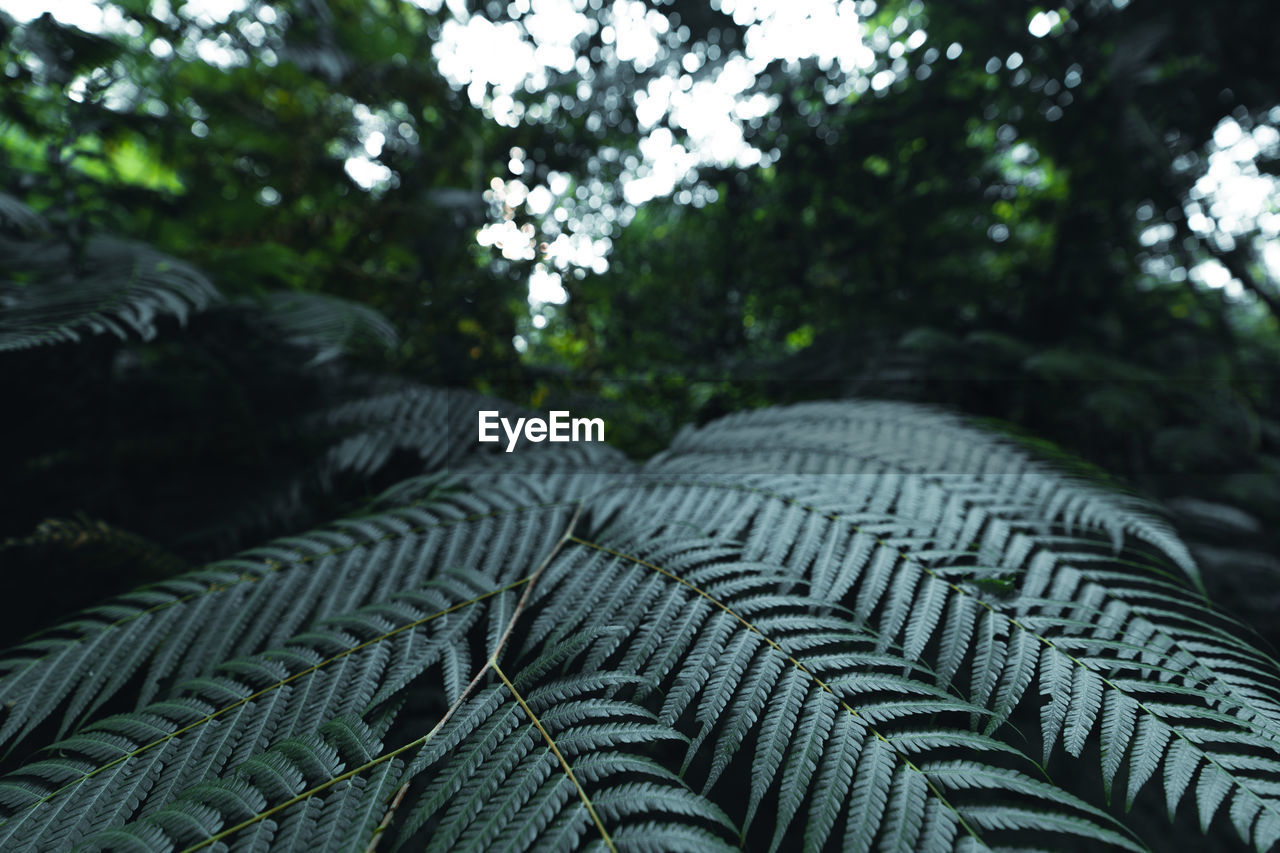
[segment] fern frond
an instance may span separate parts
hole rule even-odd
[[[891,483],[894,476],[946,484],[956,491],[967,490],[989,503],[1028,507],[1044,521],[1059,521],[1069,529],[1098,529],[1110,536],[1117,552],[1127,535],[1154,547],[1198,584],[1198,570],[1188,550],[1152,505],[1036,458],[1019,443],[968,425],[960,416],[919,404],[823,402],[735,413],[697,430],[685,428],[667,450],[650,461],[646,470],[741,475],[760,473],[879,475],[861,478],[871,484]]]
[[[203,849],[234,835],[243,841],[245,832],[256,833],[256,845],[271,845],[282,828],[292,844],[308,829],[309,842],[338,843],[328,849],[351,849],[366,844],[380,821],[384,801],[398,785],[403,763],[383,761],[363,773],[350,772],[350,764],[363,771],[362,756],[381,753],[381,747],[370,730],[358,721],[338,719],[312,737],[281,741],[260,755],[247,760],[223,777],[198,783],[186,789],[174,802],[140,820],[93,835],[84,842],[88,849],[161,848]],[[310,827],[282,820],[301,805],[316,812]]]
[[[380,703],[380,694],[396,692],[430,666],[436,666],[449,649],[464,644],[485,603],[511,587],[494,586],[482,577],[465,575],[435,582],[419,593],[403,595],[385,605],[364,608],[347,617],[324,623],[280,648],[221,665],[213,678],[193,679],[178,685],[170,698],[130,714],[106,718],[49,748],[57,757],[27,765],[4,779],[0,794],[11,814],[0,823],[0,845],[18,847],[49,836],[51,816],[65,812],[82,815],[82,825],[68,834],[116,826],[135,814],[144,817],[167,806],[177,794],[231,767],[240,766],[248,773],[271,770],[254,759],[260,750],[280,740],[315,735],[332,719],[361,714]],[[362,748],[362,740],[348,727],[331,728],[345,753]]]
[[[1280,670],[1189,584],[1180,545],[1149,506],[1033,459],[1020,448],[922,408],[848,403],[744,415],[680,438],[672,452],[640,470],[593,470],[590,458],[536,454],[510,466],[427,443],[425,458],[451,460],[452,479],[419,479],[389,493],[368,512],[124,597],[17,649],[0,663],[0,702],[11,702],[0,733],[12,744],[57,715],[69,736],[0,784],[4,846],[20,849],[43,837],[120,849],[203,847],[364,849],[383,827],[403,843],[457,849],[970,848],[1027,843],[1143,848],[1105,809],[1113,785],[1123,784],[1127,803],[1148,786],[1161,787],[1170,813],[1189,800],[1202,826],[1226,821],[1260,851],[1280,837]],[[1038,720],[1044,758],[1100,753],[1098,794],[1081,800],[1043,778],[1009,721]],[[135,677],[146,685],[138,711],[101,718],[101,705]],[[380,437],[352,455],[351,465],[377,458]]]
[[[381,313],[366,305],[327,294],[301,291],[273,292],[264,297],[264,319],[281,331],[290,341],[315,351],[311,364],[319,364],[362,346],[389,348],[398,344],[399,336],[395,328]]]
[[[703,795],[713,796],[726,766],[749,766],[750,795],[734,818],[743,838],[749,834],[766,798],[777,798],[767,836],[775,847],[783,845],[790,823],[808,802],[820,821],[805,828],[815,849],[827,841],[822,827],[848,814],[846,845],[913,837],[923,828],[906,821],[907,813],[921,814],[920,796],[952,814],[954,825],[975,836],[978,830],[926,775],[916,782],[893,782],[903,774],[920,774],[915,753],[969,752],[979,743],[992,752],[1017,753],[1011,747],[936,723],[937,715],[986,715],[984,709],[928,686],[931,680],[915,685],[928,696],[916,701],[892,698],[901,681],[870,666],[902,666],[902,658],[877,653],[881,638],[855,620],[824,617],[831,605],[794,595],[760,593],[761,582],[776,586],[780,579],[749,561],[728,562],[733,546],[696,539],[632,542],[637,553],[573,537],[576,546],[548,568],[547,584],[554,589],[589,566],[592,575],[607,578],[590,601],[600,602],[631,573],[656,573],[671,582],[671,596],[709,602],[713,615],[689,629],[700,636],[691,643],[667,634],[667,640],[687,650],[672,672],[660,677],[663,699],[660,719],[680,728],[686,719],[695,732],[683,761],[684,775],[707,772]],[[1097,826],[1092,838],[1132,849],[1142,849],[1116,829],[1105,813],[1060,792],[1042,797],[1015,772],[1017,794],[1037,796],[1039,808],[1055,811],[1065,803],[1082,814],[1064,814],[1059,828]],[[893,740],[896,730],[911,732],[932,725],[932,739]],[[558,593],[544,595],[538,604],[557,614],[563,608]],[[637,661],[624,639],[613,660]],[[661,566],[645,555],[651,550],[666,558]],[[754,744],[749,758],[736,755],[747,744]],[[613,563],[600,563],[601,553],[615,557]],[[834,756],[835,766],[821,764],[824,756]],[[666,566],[682,565],[680,575]]]
[[[780,560],[789,576],[810,580],[829,600],[848,603],[856,616],[878,626],[881,645],[901,640],[909,658],[936,662],[944,685],[962,676],[963,662],[970,661],[967,695],[995,712],[989,731],[1013,713],[1038,675],[1044,695],[1052,698],[1041,713],[1046,757],[1060,738],[1069,753],[1077,756],[1092,736],[1104,740],[1103,784],[1106,792],[1126,759],[1148,761],[1126,751],[1141,716],[1149,714],[1206,749],[1205,760],[1239,742],[1275,755],[1278,684],[1275,663],[1237,638],[1241,632],[1160,567],[1159,557],[1100,545],[1081,521],[1129,513],[1123,529],[1142,533],[1146,546],[1167,544],[1158,525],[1133,500],[1086,494],[1062,499],[1053,490],[1078,491],[1079,485],[1015,461],[995,479],[958,471],[943,477],[903,463],[907,450],[885,452],[900,433],[923,442],[918,413],[904,420],[908,428],[887,434],[879,408],[870,419],[874,448],[815,437],[809,418],[793,432],[809,443],[789,449],[782,410],[759,415],[770,429],[709,432],[702,445],[687,433],[677,447],[696,445],[693,462],[674,451],[608,502],[610,518],[681,518],[681,525],[741,540],[749,555]],[[1234,788],[1270,822],[1278,805],[1256,773],[1229,770]],[[687,472],[748,470],[763,460],[785,470],[815,465],[817,458],[829,473],[820,478],[722,473],[698,477]],[[1123,714],[1111,725],[1095,725],[1105,704]],[[945,451],[958,461],[970,460],[954,435]],[[672,525],[646,523],[632,532],[657,536]],[[1094,509],[1063,519],[1062,506],[1090,506]],[[679,480],[650,473],[667,466],[681,469]],[[727,420],[752,422],[754,412]],[[1122,677],[1104,675],[1118,667],[1127,670]],[[793,545],[779,556],[777,542]],[[1179,800],[1187,786],[1172,786]],[[1166,562],[1180,562],[1177,548]],[[830,404],[828,409],[861,407]]]
[[[892,577],[897,585],[916,584],[916,599],[922,586],[931,585],[958,610],[957,598],[971,598],[980,616],[939,637],[939,647],[924,656],[951,670],[966,658],[971,658],[970,697],[997,712],[988,730],[1012,713],[1039,671],[1044,694],[1054,697],[1043,713],[1046,756],[1061,734],[1066,751],[1077,756],[1097,730],[1095,724],[1105,700],[1134,708],[1137,715],[1152,714],[1183,736],[1209,747],[1201,752],[1205,760],[1240,741],[1274,756],[1277,748],[1275,669],[1268,659],[1235,637],[1224,620],[1184,587],[1145,571],[1141,561],[1132,569],[1087,550],[1087,541],[1075,540],[1073,550],[1056,554],[1047,546],[1030,560],[1034,567],[1021,576],[1015,565],[1009,571],[1031,594],[1024,598],[1015,583],[1003,599],[986,599],[980,589],[956,583],[962,567],[937,568],[927,559],[920,560],[918,543],[877,537],[875,546],[845,545],[846,552],[880,553],[880,560],[862,558],[863,573],[849,575],[855,615],[882,626],[881,645],[903,624],[885,593]],[[1232,790],[1261,814],[1255,839],[1270,832],[1280,804],[1257,774],[1231,769]],[[1127,725],[1103,730],[1107,757],[1102,769],[1105,790],[1121,765],[1132,731]],[[812,505],[807,512],[830,527],[825,536],[871,537],[857,521]],[[705,486],[745,494],[743,501],[758,504],[761,486],[745,489],[731,482]],[[1175,802],[1187,792],[1186,784],[1167,787]],[[1100,676],[1118,666],[1131,670],[1124,678]],[[794,575],[816,574],[810,566],[789,566]],[[736,523],[755,523],[752,513],[737,512]],[[776,502],[797,503],[786,494],[766,493]],[[1151,694],[1176,694],[1176,702],[1159,702]],[[1061,549],[1064,537],[1054,536],[1049,544]],[[1044,591],[1046,568],[1054,585]],[[715,530],[713,519],[698,524]],[[1215,708],[1231,710],[1225,720]],[[1141,640],[1124,643],[1137,631]],[[948,644],[961,639],[968,648]]]
[[[580,839],[589,833],[603,839],[612,850],[614,828],[626,827],[632,815],[650,819],[662,814],[699,820],[703,833],[722,842],[733,824],[718,808],[692,791],[672,772],[628,750],[627,744],[682,740],[680,735],[660,722],[645,707],[625,701],[582,701],[602,688],[595,679],[559,679],[553,692],[530,692],[526,699],[504,674],[502,684],[489,689],[436,735],[442,742],[425,747],[430,758],[416,763],[430,780],[401,835],[402,842],[429,824],[428,849],[489,849],[503,836],[525,849],[536,841],[538,832],[506,832],[508,826],[556,826],[556,837]]]
[[[516,579],[521,565],[528,572],[565,524],[572,506],[524,503],[528,493],[509,495],[493,490],[483,500],[450,496],[438,503],[406,507],[337,524],[304,536],[287,539],[122,597],[9,652],[0,664],[0,701],[7,711],[0,729],[0,742],[19,740],[61,707],[63,732],[102,705],[140,670],[146,675],[139,703],[149,702],[170,682],[211,672],[218,663],[278,645],[309,624],[420,586],[435,575],[439,562],[470,566],[501,583]],[[382,567],[376,575],[367,569],[371,560]]]
[[[5,258],[0,271],[0,351],[23,349],[46,344],[78,340],[81,335],[111,333],[124,340],[131,332],[146,340],[154,336],[156,319],[165,314],[184,322],[188,316],[221,297],[207,278],[190,266],[142,244],[101,237],[89,240],[83,248],[83,258],[76,258],[70,246],[52,239],[17,239],[0,237],[0,257]]]

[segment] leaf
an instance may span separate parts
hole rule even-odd
[[[1227,804],[1231,825],[1255,847],[1280,837],[1280,710],[1269,660],[1239,639],[1234,628],[1159,559],[1127,550],[1129,537],[1159,545],[1146,508],[1044,467],[1019,449],[931,410],[890,404],[846,403],[741,414],[685,435],[641,470],[587,478],[569,455],[551,468],[497,470],[482,458],[454,466],[447,490],[419,482],[389,492],[372,512],[276,542],[111,602],[0,659],[0,697],[11,703],[0,731],[13,744],[53,721],[69,734],[0,782],[0,839],[20,849],[38,839],[135,849],[218,842],[255,848],[285,844],[362,849],[381,825],[402,843],[431,849],[562,848],[711,849],[726,845],[819,849],[840,838],[847,849],[1077,844],[1140,848],[1102,807],[1118,774],[1127,770],[1127,803],[1159,769],[1170,814],[1193,789],[1203,826]],[[1082,800],[1041,779],[1007,720],[1039,712],[1044,757],[1081,755],[1096,744],[1101,756],[1100,789]],[[104,717],[101,709],[136,679],[146,701],[134,711]],[[352,455],[350,465],[369,464],[400,439],[392,427]]]

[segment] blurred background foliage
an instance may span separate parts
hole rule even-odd
[[[1270,0],[1075,0],[1055,6],[1025,2],[491,1],[82,2],[0,5],[0,187],[5,238],[0,312],[42,281],[84,281],[102,266],[94,238],[126,239],[203,272],[215,293],[184,320],[161,308],[120,333],[0,353],[0,396],[6,403],[0,555],[7,578],[45,601],[14,595],[4,621],[10,640],[101,594],[347,510],[421,465],[412,441],[335,463],[334,449],[359,429],[403,416],[388,400],[424,385],[465,387],[543,409],[553,404],[607,417],[610,440],[637,457],[664,447],[677,427],[748,406],[852,395],[930,400],[1013,425],[1070,450],[1167,502],[1194,543],[1213,593],[1274,640],[1280,582],[1280,286],[1280,132],[1280,12]],[[366,406],[364,420],[325,415]]]

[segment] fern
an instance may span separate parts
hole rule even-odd
[[[11,197],[0,195],[0,221],[9,223],[12,233],[0,237],[0,350],[1,352],[78,339],[83,333],[111,333],[123,339],[131,332],[147,340],[155,335],[157,318],[166,314],[182,320],[221,297],[202,273],[143,244],[104,237],[91,238],[78,250],[47,235],[45,223],[39,216]]]
[[[312,365],[327,361],[362,345],[385,348],[393,347],[400,340],[397,331],[381,313],[366,305],[326,294],[298,291],[270,293],[264,297],[264,319],[281,331],[293,342],[317,351],[311,361]]]
[[[463,451],[480,399],[424,393],[354,404],[333,423],[370,423],[369,433],[342,451],[345,466],[369,465],[396,448],[413,448],[435,474],[393,487],[364,513],[123,596],[8,652],[0,665],[1,739],[12,752],[52,738],[0,782],[3,849],[395,849],[958,849],[1035,845],[1145,850],[1146,844],[1109,809],[1111,795],[1192,814],[1204,829],[1222,822],[1254,849],[1268,850],[1280,835],[1280,669],[1205,601],[1190,557],[1158,510],[1086,473],[1035,457],[1017,442],[928,407],[848,401],[745,413],[681,434],[667,452],[636,466],[605,450],[547,445],[501,458]],[[1094,787],[1078,792],[1045,774],[1092,753]]]

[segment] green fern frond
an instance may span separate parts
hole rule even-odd
[[[1207,604],[1188,576],[1181,547],[1151,507],[1040,463],[1021,449],[919,407],[847,403],[741,415],[678,439],[672,452],[640,468],[594,469],[611,455],[535,454],[497,464],[484,455],[456,459],[450,479],[420,479],[386,494],[368,512],[123,597],[8,653],[0,667],[1,736],[11,745],[60,720],[63,738],[0,782],[0,845],[17,850],[82,843],[91,848],[365,849],[376,839],[438,849],[967,849],[1032,843],[1145,849],[1106,809],[1114,785],[1131,805],[1145,788],[1159,788],[1171,814],[1188,801],[1203,827],[1222,821],[1260,851],[1280,836],[1280,669]],[[1098,750],[1097,793],[1081,798],[1053,783],[1021,749],[1027,739],[1054,762]],[[103,717],[101,707],[135,678],[144,685],[139,710]]]
[[[942,714],[986,713],[970,703],[922,685],[926,698],[908,701],[888,693],[901,685],[886,674],[866,671],[879,639],[853,620],[826,619],[812,612],[831,609],[820,601],[775,593],[761,596],[759,584],[742,582],[761,570],[752,564],[724,564],[733,549],[699,540],[667,540],[645,545],[666,554],[668,563],[686,567],[680,575],[644,556],[574,538],[586,554],[571,551],[549,568],[548,584],[558,588],[568,576],[605,577],[594,600],[597,604],[636,571],[657,573],[674,585],[670,595],[710,602],[714,613],[689,630],[701,635],[692,643],[667,634],[668,641],[689,650],[683,663],[660,677],[666,691],[659,719],[678,727],[684,719],[698,730],[681,764],[685,778],[705,763],[710,769],[702,792],[712,794],[725,765],[732,765],[740,746],[754,734],[755,750],[749,760],[751,793],[737,824],[746,835],[765,797],[777,797],[778,809],[768,836],[780,844],[790,821],[811,796],[818,755],[840,755],[842,749],[828,740],[839,714],[853,718],[840,729],[848,736],[852,725],[857,746],[844,746],[858,756],[863,742],[876,744],[865,768],[828,809],[870,818],[868,825],[850,829],[851,837],[871,839],[889,830],[891,814],[872,808],[884,798],[895,768],[913,767],[910,746],[926,746],[931,751],[953,746],[940,726],[932,743],[905,741],[895,749],[889,736],[898,725],[915,729]],[[1040,805],[1073,803],[1100,822],[1095,837],[1131,847],[1134,843],[1106,827],[1105,813],[1059,794]],[[731,706],[727,698],[749,670],[758,675],[740,696],[766,696]],[[553,592],[544,599],[547,610],[559,620],[567,605]],[[960,731],[957,747],[973,750],[976,737]],[[944,803],[960,827],[965,824],[957,805]],[[615,652],[621,661],[638,659],[625,645]],[[901,658],[881,656],[881,666],[901,665]],[[915,783],[902,783],[904,795],[913,794]],[[708,734],[723,725],[728,738]],[[829,782],[840,777],[829,770],[820,776]],[[599,554],[614,556],[614,562],[601,564]],[[774,573],[762,576],[776,587],[778,580]],[[755,717],[743,724],[745,708]],[[940,792],[926,784],[931,799]],[[623,625],[622,637],[635,636]]]
[[[383,751],[373,733],[358,720],[336,719],[312,737],[281,741],[259,755],[246,760],[224,777],[201,782],[186,789],[179,798],[146,817],[117,828],[103,830],[85,841],[85,849],[171,849],[198,850],[213,846],[223,838],[235,836],[238,842],[251,838],[250,850],[273,846],[277,833],[283,834],[290,849],[352,849],[372,836],[383,815],[385,799],[396,789],[403,766],[400,761],[383,761],[365,771],[363,757]],[[297,817],[300,802],[315,812],[303,826],[287,819]],[[327,846],[297,848],[305,831],[310,845],[317,843]]]
[[[381,313],[364,304],[321,293],[298,291],[268,293],[262,300],[264,304],[263,318],[285,335],[287,340],[316,351],[310,364],[319,364],[363,346],[386,349],[395,346],[400,339],[395,327]]]
[[[176,686],[169,698],[130,714],[105,718],[48,748],[57,757],[29,764],[0,782],[0,798],[13,813],[0,826],[0,846],[21,846],[47,836],[49,816],[55,812],[94,813],[107,826],[120,810],[138,810],[142,816],[168,804],[177,793],[226,767],[248,762],[265,743],[319,733],[330,719],[360,713],[381,703],[380,695],[396,692],[430,666],[438,666],[449,649],[463,643],[486,603],[509,589],[476,575],[445,576],[418,593],[402,595],[385,605],[366,607],[342,619],[327,621],[278,648],[250,658],[231,661],[217,668],[213,677],[191,679]],[[134,795],[125,785],[135,779],[146,780],[143,794]],[[106,810],[102,797],[113,797],[114,810]],[[358,747],[359,738],[344,748]]]
[[[89,611],[79,619],[10,651],[0,663],[0,702],[7,711],[0,729],[0,744],[20,740],[49,715],[61,709],[64,732],[103,704],[140,670],[146,673],[139,702],[145,705],[172,681],[209,673],[227,658],[252,654],[281,643],[313,621],[340,614],[424,584],[437,569],[437,560],[453,560],[455,566],[473,566],[502,580],[513,580],[510,566],[532,562],[548,548],[573,509],[562,504],[527,504],[495,490],[487,493],[488,501],[449,497],[439,503],[405,507],[336,524],[306,537],[282,540],[190,574],[153,585]],[[382,567],[376,574],[368,569],[371,558]]]
[[[212,284],[197,270],[142,244],[107,238],[93,238],[86,243],[79,259],[67,244],[48,238],[15,239],[3,236],[0,245],[0,341],[0,351],[23,349],[51,343],[77,340],[85,333],[97,334],[110,333],[125,340],[131,332],[146,340],[155,335],[157,318],[167,314],[181,321],[221,297]]]
[[[647,470],[741,475],[759,473],[874,475],[861,477],[867,489],[893,484],[896,478],[945,484],[954,492],[969,491],[981,502],[1020,508],[1041,523],[1059,522],[1069,531],[1082,528],[1104,530],[1118,552],[1127,536],[1154,547],[1198,584],[1198,570],[1188,550],[1153,506],[1068,470],[1060,470],[1036,458],[1012,440],[968,425],[962,418],[935,408],[915,404],[822,402],[733,414],[697,430],[685,428],[666,451],[646,465]],[[901,499],[892,485],[888,492],[894,501]],[[929,506],[912,502],[913,510]],[[899,512],[898,521],[910,514]]]

